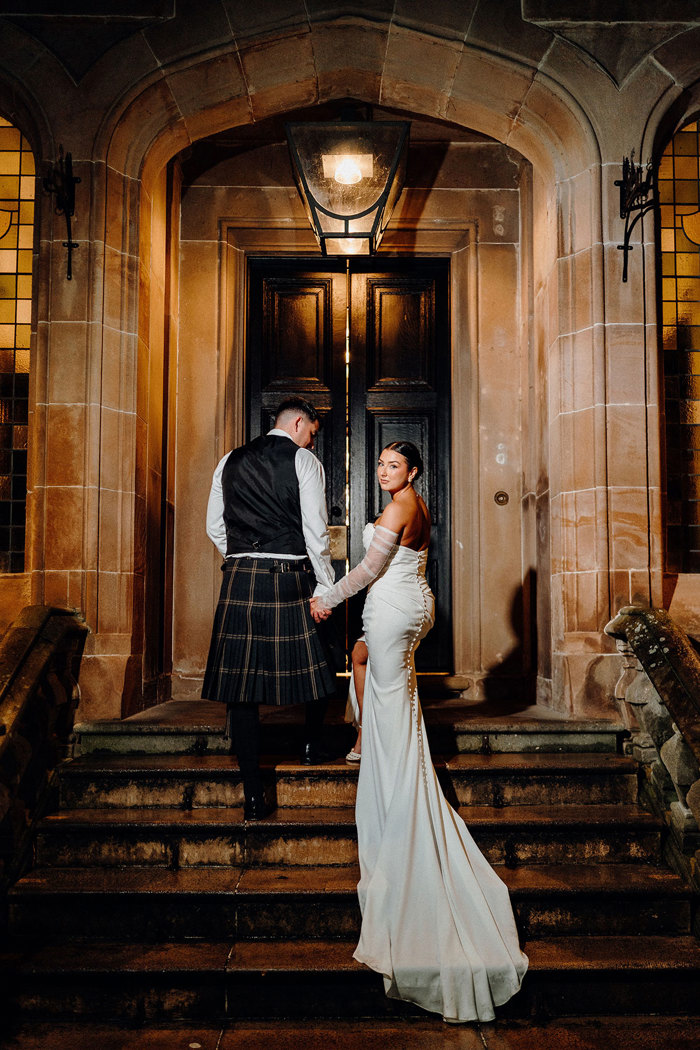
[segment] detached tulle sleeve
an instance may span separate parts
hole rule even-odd
[[[374,529],[373,537],[363,560],[344,577],[339,580],[331,589],[318,597],[318,602],[322,608],[332,609],[343,601],[357,593],[375,580],[386,564],[395,549],[399,534],[377,524]]]

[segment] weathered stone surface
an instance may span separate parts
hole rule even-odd
[[[297,1047],[313,1050],[354,1050],[359,1041],[366,1050],[542,1050],[558,1047],[567,1050],[590,1050],[594,1047],[623,1045],[633,1030],[637,1050],[690,1050],[697,1034],[696,1020],[679,1017],[564,1018],[541,1023],[526,1019],[448,1029],[437,1021],[414,1018],[408,1021],[397,1018],[316,1021],[264,1020],[230,1023],[214,1026],[205,1020],[200,1024],[185,1022],[125,1029],[124,1025],[91,1022],[23,1023],[13,1034],[7,1050],[74,1050],[84,1039],[104,1050],[171,1050],[175,1046],[199,1045],[202,1050],[257,1050],[266,1045],[292,1050]]]
[[[221,808],[192,810],[148,809],[65,810],[41,823],[36,851],[40,864],[71,868],[82,861],[97,866],[152,864],[158,866],[238,865],[246,861],[258,865],[282,865],[355,864],[357,853],[354,815],[351,808],[281,808],[265,819],[244,825],[240,811]],[[619,861],[654,860],[660,855],[660,822],[632,804],[526,805],[501,806],[473,805],[463,810],[473,836],[491,863],[607,863]]]
[[[604,718],[570,719],[544,706],[527,706],[515,712],[507,697],[501,702],[488,702],[441,705],[426,704],[424,714],[432,749],[436,753],[465,752],[614,752],[624,727],[617,719]],[[223,754],[229,750],[223,736],[224,711],[221,704],[197,700],[170,700],[123,721],[112,719],[99,719],[76,723],[76,754],[86,755],[97,752],[159,754]],[[300,723],[301,713],[292,709],[285,713],[263,714],[263,750],[270,754],[288,754],[291,741]],[[343,717],[344,703],[332,702],[325,729],[328,746],[343,755],[352,742],[352,732]]]
[[[24,877],[10,895],[11,924],[15,936],[39,937],[50,929],[53,937],[69,937],[78,928],[84,938],[152,941],[226,937],[242,939],[319,939],[357,936],[360,920],[356,889],[360,873],[356,866],[337,867],[326,865],[230,868],[222,867],[167,869],[150,867],[39,869]],[[510,890],[521,935],[530,939],[562,935],[683,934],[689,931],[690,913],[689,895],[680,878],[663,869],[639,864],[543,865],[496,869]]]
[[[396,1004],[384,996],[381,978],[352,959],[353,941],[317,941],[214,943],[157,946],[112,944],[90,948],[83,944],[68,952],[64,944],[17,961],[9,987],[26,1017],[41,1007],[45,1016],[75,1021],[75,1017],[120,1016],[123,1021],[168,1020],[175,1018],[218,1020],[293,1018],[344,1018],[424,1015],[405,1004]],[[615,999],[618,1012],[639,1012],[652,1004],[661,1014],[694,1010],[700,953],[694,938],[632,937],[562,937],[525,944],[531,963],[526,985],[504,1014],[511,1017],[531,1014],[536,1003],[550,1016],[606,1013]],[[68,978],[80,987],[68,1002],[63,991]],[[62,976],[61,986],[55,983],[56,968]]]
[[[686,803],[698,826],[700,827],[700,781],[696,781],[688,790],[686,796]]]
[[[643,737],[639,740],[633,740],[631,753],[636,761],[642,765],[648,765],[654,763],[658,757],[658,753],[650,738],[646,737],[647,743],[644,743],[645,738]]]
[[[680,801],[673,801],[670,807],[670,825],[678,849],[686,858],[690,858],[700,850],[700,831],[691,810]],[[692,873],[692,859],[689,866]]]
[[[669,773],[660,758],[656,757],[651,766],[651,774],[652,782],[660,798],[667,799],[669,803],[675,796],[675,789]]]
[[[659,694],[644,673],[638,675],[627,691],[625,699],[635,708],[635,712],[640,723],[653,741],[654,745],[659,751],[664,743],[673,735],[672,722],[671,716],[666,708],[660,701]]]
[[[691,881],[695,881],[697,870],[694,861],[686,859],[697,853],[700,842],[697,817],[700,776],[700,711],[697,688],[700,678],[700,661],[686,634],[666,612],[640,606],[624,608],[606,628],[606,632],[616,638],[619,651],[631,657],[632,680],[624,682],[624,697],[640,724],[649,729],[649,733],[634,732],[624,751],[651,765],[642,793],[656,813],[664,810],[671,832],[666,849],[676,869]],[[644,736],[653,746],[645,749]]]
[[[614,18],[606,12],[605,24],[588,25],[563,21],[552,24],[552,20],[537,23],[551,26],[558,36],[571,42],[589,58],[594,60],[611,78],[617,86],[622,86],[633,71],[659,47],[670,41],[686,28],[684,24],[652,26],[648,24],[635,25],[614,23]]]
[[[12,874],[25,860],[30,845],[33,822],[37,811],[46,807],[50,772],[66,754],[78,692],[75,675],[87,627],[81,619],[65,610],[36,606],[26,608],[0,641],[0,851],[3,856],[0,891],[5,891],[5,873]]]
[[[688,788],[700,778],[700,769],[693,753],[683,739],[675,726],[676,734],[661,747],[660,756],[673,782],[681,802],[685,803]]]
[[[461,804],[520,805],[556,803],[633,802],[636,798],[636,769],[631,761],[610,753],[504,752],[487,755],[471,752],[435,762],[444,790]],[[67,808],[177,807],[188,809],[242,806],[243,796],[237,761],[227,756],[207,755],[147,755],[123,757],[113,754],[101,757],[86,756],[63,770],[61,778],[61,804]],[[340,758],[309,770],[291,758],[263,757],[264,776],[274,784],[277,807],[354,807],[358,770]]]

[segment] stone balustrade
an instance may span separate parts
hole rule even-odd
[[[669,840],[669,861],[696,884],[700,885],[700,658],[691,640],[665,611],[635,606],[622,607],[604,631],[614,639],[625,663],[615,689],[615,696],[630,736],[625,746],[640,763],[646,775],[645,793],[652,806],[666,813],[671,833]]]
[[[70,753],[74,712],[79,700],[78,668],[88,627],[80,615],[70,610],[41,606],[27,606],[0,639],[0,890],[4,891],[21,871],[31,844],[34,823],[41,814],[50,795],[52,771],[59,761]]]

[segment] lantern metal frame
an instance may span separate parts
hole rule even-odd
[[[401,179],[396,196],[397,202],[404,185],[405,162],[408,150],[410,121],[346,121],[339,122],[301,123],[284,123],[296,185],[305,208],[308,219],[323,255],[328,256],[327,241],[344,240],[369,241],[369,255],[376,253],[392,214],[385,215],[386,206],[397,178]],[[371,206],[351,214],[342,214],[329,210],[318,201],[311,190],[294,138],[295,128],[311,128],[321,133],[325,130],[336,132],[341,128],[349,134],[356,128],[359,134],[366,135],[371,129],[392,127],[401,129],[388,176],[382,191]],[[351,231],[349,225],[375,211],[376,215],[369,231]],[[342,231],[325,232],[318,213],[343,223]],[[349,252],[330,252],[332,256],[354,254]]]

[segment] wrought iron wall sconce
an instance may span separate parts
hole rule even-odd
[[[54,194],[56,199],[55,210],[56,214],[63,214],[66,220],[67,240],[63,242],[63,246],[67,248],[68,253],[67,262],[67,279],[72,281],[72,251],[80,245],[72,239],[71,220],[74,214],[75,200],[75,185],[81,182],[81,178],[73,176],[71,152],[64,155],[62,145],[59,149],[59,157],[57,162],[50,166],[47,176],[43,180],[43,185],[46,192]]]
[[[634,150],[630,157],[623,157],[622,179],[616,180],[614,184],[620,188],[620,218],[625,220],[624,242],[616,247],[624,253],[622,282],[626,283],[628,278],[628,255],[634,246],[629,243],[633,230],[637,223],[656,203],[653,168],[650,161],[646,166],[634,163]]]

